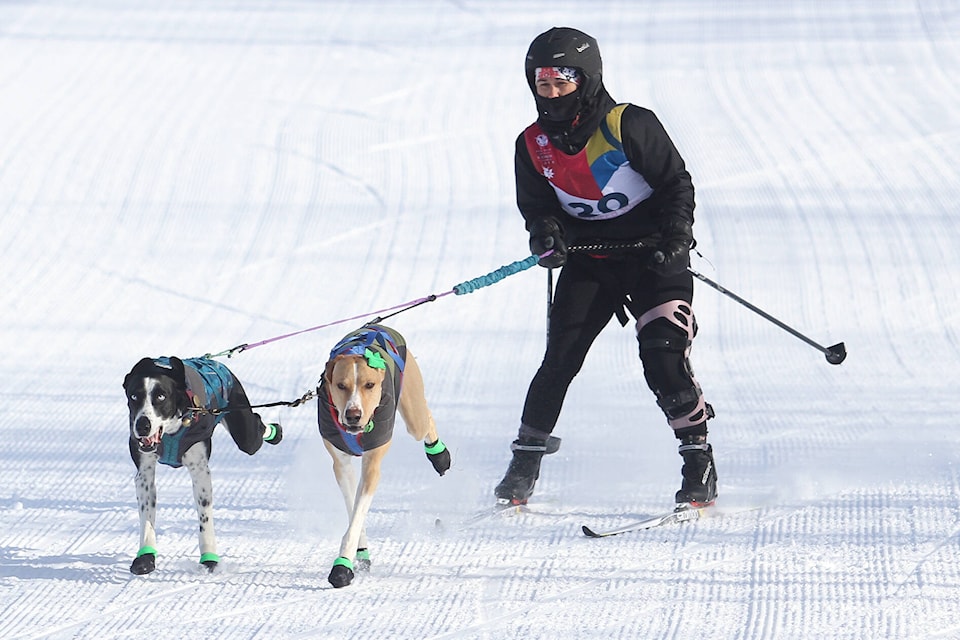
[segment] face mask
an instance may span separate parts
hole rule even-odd
[[[546,98],[536,95],[535,99],[540,117],[553,122],[565,122],[573,120],[580,108],[580,91],[579,89],[567,95],[554,98]]]

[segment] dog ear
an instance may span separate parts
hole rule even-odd
[[[184,390],[187,388],[185,369],[185,366],[182,360],[172,355],[169,359],[173,374],[172,377],[178,386],[178,387]]]
[[[181,413],[185,413],[190,407],[190,398],[187,393],[188,386],[186,379],[185,366],[182,360],[174,356],[170,356],[169,361],[172,371],[170,375],[174,382],[177,388],[176,399],[177,408]]]
[[[325,368],[323,376],[324,379],[328,385],[332,384],[332,377],[334,366],[336,362],[336,358],[330,360],[325,364]]]
[[[124,377],[123,386],[126,389],[132,378],[138,375],[140,375],[143,370],[151,370],[156,366],[151,358],[145,357],[136,363],[129,373]]]

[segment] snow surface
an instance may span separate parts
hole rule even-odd
[[[960,10],[954,0],[741,1],[367,2],[98,0],[0,3],[0,568],[0,638],[956,638],[960,550],[957,375],[960,362],[960,222]],[[601,540],[584,539],[579,526],[610,527],[669,508],[681,465],[673,438],[644,383],[632,331],[610,324],[570,391],[557,431],[564,446],[546,461],[530,514],[461,525],[486,504],[506,466],[524,395],[544,349],[546,271],[536,267],[466,296],[444,296],[388,320],[406,335],[423,369],[432,410],[454,457],[454,469],[439,479],[411,438],[397,437],[368,521],[374,569],[339,591],[325,582],[347,520],[316,428],[315,405],[263,410],[286,427],[284,443],[247,458],[219,431],[212,460],[221,566],[213,575],[198,571],[197,528],[186,471],[159,470],[158,570],[141,578],[129,574],[138,528],[121,378],[142,355],[197,356],[314,327],[322,328],[245,351],[228,360],[256,403],[292,400],[313,388],[331,344],[363,320],[527,257],[526,235],[512,199],[513,138],[535,115],[521,69],[528,41],[551,25],[577,25],[600,39],[611,94],[656,110],[687,161],[698,191],[699,270],[826,346],[844,340],[850,355],[841,366],[714,290],[698,284],[695,371],[718,415],[711,425],[721,482],[718,519]]]

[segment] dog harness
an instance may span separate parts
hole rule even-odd
[[[397,402],[400,395],[407,351],[404,338],[395,330],[381,325],[369,324],[343,338],[331,351],[329,361],[343,355],[354,355],[363,356],[372,368],[385,369],[381,399],[372,419],[359,434],[348,433],[340,422],[325,381],[322,377],[317,388],[319,430],[322,436],[343,452],[360,457],[364,451],[372,450],[389,442],[392,436],[397,410]]]
[[[585,220],[604,220],[621,216],[652,195],[654,191],[641,174],[633,169],[624,151],[621,132],[621,115],[628,105],[622,103],[610,111],[582,149],[574,155],[568,155],[557,150],[539,124],[533,123],[524,132],[524,139],[534,167],[552,186],[563,210],[572,217]]]
[[[207,358],[191,358],[182,360],[184,365],[186,392],[192,408],[203,410],[195,412],[189,422],[172,434],[162,434],[158,450],[159,462],[175,468],[182,466],[182,459],[185,452],[196,443],[209,439],[224,416],[221,412],[227,408],[229,396],[234,384],[234,377],[225,365]],[[168,356],[154,359],[157,365],[164,368],[171,368]]]

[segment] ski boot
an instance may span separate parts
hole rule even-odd
[[[717,475],[711,445],[706,442],[706,436],[688,436],[682,440],[679,448],[679,452],[684,462],[681,473],[683,478],[681,489],[676,493],[675,500],[677,504],[677,510],[689,508],[698,508],[713,505],[718,494],[717,487]]]
[[[523,505],[527,503],[528,498],[532,495],[536,480],[538,479],[541,461],[544,455],[556,452],[559,448],[560,438],[548,435],[545,439],[520,437],[511,444],[513,455],[505,475],[495,489],[495,495],[499,504]]]

